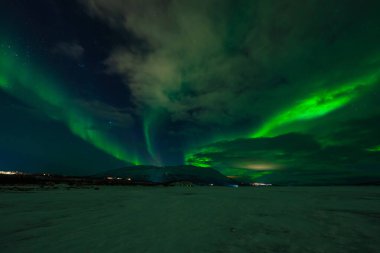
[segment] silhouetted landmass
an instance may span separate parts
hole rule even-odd
[[[168,166],[164,167],[152,166],[131,166],[107,171],[93,175],[83,176],[69,176],[45,173],[41,174],[29,174],[25,173],[9,174],[0,174],[0,185],[26,185],[31,184],[43,186],[53,186],[57,184],[66,184],[73,187],[91,185],[138,185],[151,186],[162,185],[166,186],[181,185],[189,186],[194,185],[236,186],[255,186],[253,182],[239,181],[226,177],[215,169],[184,165],[182,166]],[[371,180],[363,180],[359,183],[336,183],[332,184],[327,182],[325,183],[303,184],[300,182],[293,184],[286,183],[282,184],[271,184],[275,186],[345,186],[349,185],[354,186],[380,186],[380,181],[376,179]]]
[[[132,166],[108,171],[94,175],[97,178],[105,178],[110,177],[128,179],[137,182],[148,182],[160,184],[170,184],[176,182],[190,182],[199,185],[219,185],[223,186],[230,185],[235,185],[238,183],[211,168],[205,168],[183,165],[185,166],[167,166],[163,167],[153,166]]]
[[[191,185],[210,185],[229,186],[238,185],[235,181],[210,168],[201,168],[193,166],[173,166],[167,167],[145,166],[132,166],[123,168],[106,171],[95,175],[79,177],[50,174],[27,174],[21,173],[8,175],[0,174],[0,184],[4,185],[31,184],[36,184],[44,186],[49,186],[57,184],[65,184],[78,186],[83,185],[144,185],[148,186],[161,185],[174,185],[178,184]]]

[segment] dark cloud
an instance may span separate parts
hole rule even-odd
[[[346,120],[335,126],[327,135],[322,137],[328,142],[335,143],[342,145],[353,145],[360,149],[366,149],[370,148],[374,146],[380,145],[380,114],[376,114],[366,118]]]
[[[53,53],[63,55],[74,60],[78,60],[77,61],[82,59],[84,53],[84,49],[79,43],[75,42],[58,42],[52,50]]]
[[[218,142],[204,147],[187,156],[188,163],[196,163],[217,168],[222,172],[229,175],[250,178],[260,178],[272,181],[278,183],[290,183],[294,184],[313,183],[330,183],[333,181],[343,183],[349,183],[356,182],[359,177],[372,177],[373,180],[380,180],[380,153],[376,152],[371,152],[358,146],[354,142],[344,145],[338,145],[322,146],[313,136],[294,133],[271,138],[245,139],[240,139],[232,141]]]
[[[107,104],[101,102],[96,100],[78,100],[78,106],[82,108],[90,114],[99,121],[103,122],[108,124],[108,126],[117,127],[126,129],[131,128],[134,124],[134,120],[131,113],[131,110],[124,108],[120,108]]]

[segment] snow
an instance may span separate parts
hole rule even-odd
[[[244,187],[236,188],[214,187],[132,187],[104,186],[96,190],[92,187],[87,188],[69,189],[63,185],[58,188],[49,190],[36,188],[26,191],[0,189],[0,252],[7,252],[205,252],[256,252],[260,253],[273,252],[279,253],[296,252],[304,253],[311,252],[341,253],[352,252],[379,252],[380,244],[378,237],[380,233],[380,187],[268,187],[262,188]]]

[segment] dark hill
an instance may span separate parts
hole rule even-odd
[[[163,167],[153,166],[147,166],[143,165],[141,166],[132,166],[111,170],[101,173],[94,175],[94,177],[119,177],[124,179],[129,178],[134,181],[146,182],[161,183],[167,183],[185,181],[189,181],[195,184],[202,184],[226,185],[237,184],[234,181],[221,174],[221,173],[211,168],[204,168],[193,166],[167,166]]]

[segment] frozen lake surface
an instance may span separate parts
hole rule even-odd
[[[0,187],[0,252],[160,252],[252,252],[259,253],[274,252],[278,253],[297,252],[301,253],[316,252],[336,253],[359,252],[380,252],[380,187],[288,187],[250,188],[194,187],[190,188],[174,187],[119,187],[105,186],[96,191],[94,188],[69,190],[63,186],[58,189],[51,190],[35,189],[28,191],[10,191]]]

